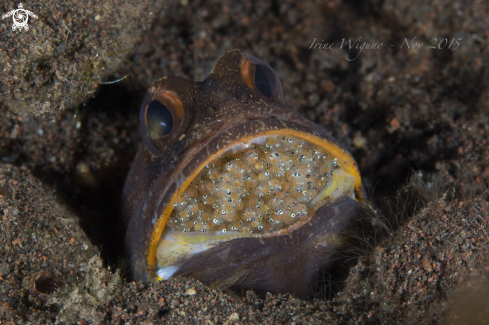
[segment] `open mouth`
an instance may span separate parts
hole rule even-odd
[[[184,261],[193,255],[235,238],[252,237],[257,238],[284,235],[288,234],[305,224],[319,207],[344,195],[357,200],[356,191],[358,178],[351,168],[351,156],[346,157],[330,150],[331,144],[321,138],[299,132],[282,130],[278,132],[269,131],[264,135],[251,138],[225,149],[201,166],[187,182],[183,183],[171,203],[173,208],[168,217],[156,250],[156,274],[159,279],[168,279]]]
[[[249,142],[232,147],[208,164],[191,182],[184,192],[173,204],[174,207],[166,226],[175,231],[190,232],[218,231],[225,232],[233,231],[248,234],[266,234],[284,229],[297,222],[306,220],[311,210],[324,199],[334,197],[336,192],[354,194],[355,179],[339,167],[337,158],[332,157],[320,147],[291,135],[273,135],[256,138]]]

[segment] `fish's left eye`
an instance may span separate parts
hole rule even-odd
[[[266,71],[261,65],[256,65],[255,77],[254,81],[256,86],[261,93],[266,96],[270,98],[272,98],[272,90],[267,78]]]
[[[255,71],[253,81],[256,88],[261,94],[267,97],[271,98],[280,103],[283,103],[283,92],[281,84],[279,78],[275,72],[267,63],[260,59],[250,54],[245,52],[245,54],[249,60],[249,62],[253,64],[255,68]]]

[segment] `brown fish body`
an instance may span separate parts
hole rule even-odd
[[[358,169],[354,160],[325,130],[282,103],[283,97],[279,80],[269,66],[243,51],[235,50],[227,53],[217,62],[211,74],[201,83],[174,77],[165,77],[155,82],[148,91],[141,108],[141,130],[144,144],[140,147],[126,181],[123,200],[123,216],[127,227],[125,243],[131,257],[133,273],[136,279],[163,279],[176,275],[191,276],[211,285],[241,290],[254,289],[259,292],[289,292],[303,298],[311,297],[310,278],[320,270],[326,270],[332,261],[328,258],[342,245],[337,235],[353,220],[364,196]],[[292,170],[287,169],[286,164],[294,160],[296,169],[324,171],[318,155],[311,154],[323,151],[325,161],[333,161],[330,174],[323,173],[332,180],[319,182],[323,187],[303,190],[308,186],[295,189],[290,182]],[[273,156],[268,163],[248,160],[249,151],[261,158],[271,154],[283,156],[281,168],[273,167]],[[222,200],[213,192],[213,204],[205,205],[206,194],[202,195],[202,186],[215,187],[217,192],[224,189]],[[291,204],[285,208],[284,202],[294,195],[298,198],[293,205],[307,206],[309,212],[296,215]],[[242,171],[227,172],[233,163],[238,163]],[[223,176],[239,175],[237,181],[230,179],[224,185]],[[303,159],[293,155],[297,147],[307,157]],[[254,194],[253,189],[271,183],[270,187]],[[198,187],[193,197],[185,198],[191,187]],[[274,211],[270,205],[275,203],[270,198],[281,199]],[[179,242],[194,248],[179,248]],[[242,206],[258,200],[259,205]],[[163,248],[167,250],[175,250],[175,254],[162,252]],[[308,158],[312,164],[299,165]],[[257,216],[247,218],[243,215],[252,213]],[[277,177],[270,176],[271,171],[277,171]],[[331,186],[339,184],[340,189],[336,190]],[[208,220],[202,217],[207,214],[212,215]],[[296,147],[286,147],[287,141]],[[288,220],[278,214],[286,213]]]

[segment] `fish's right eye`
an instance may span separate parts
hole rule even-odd
[[[153,100],[146,108],[146,127],[149,137],[154,140],[159,139],[171,133],[173,126],[173,122],[174,120],[173,115],[169,108],[157,100]]]
[[[146,148],[153,156],[158,157],[165,155],[165,152],[180,142],[182,143],[187,140],[184,135],[190,125],[194,115],[195,109],[195,105],[193,99],[193,93],[194,87],[193,82],[179,77],[172,76],[168,76],[155,81],[148,91],[140,108],[140,127],[142,140]],[[177,154],[172,151],[172,155]]]

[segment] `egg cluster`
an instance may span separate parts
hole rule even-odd
[[[337,160],[333,159],[320,147],[293,136],[267,136],[261,143],[252,143],[243,150],[229,150],[209,164],[194,178],[181,197],[177,199],[167,224],[172,229],[186,232],[207,231],[235,231],[262,234],[279,230],[307,217],[310,207],[308,206],[323,188],[328,185],[328,181],[337,166]]]

